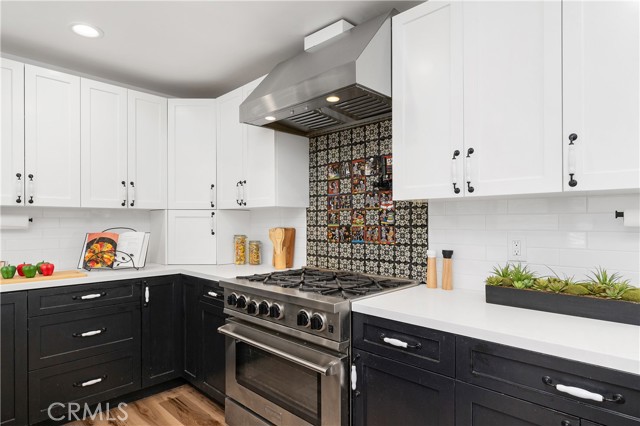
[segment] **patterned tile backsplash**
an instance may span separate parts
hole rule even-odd
[[[392,184],[393,178],[391,120],[387,120],[310,138],[310,206],[307,212],[307,265],[335,269],[411,278],[424,281],[426,266],[428,212],[426,203],[399,201],[393,201]]]

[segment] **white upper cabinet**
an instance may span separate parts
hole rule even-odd
[[[168,161],[168,203],[169,209],[216,209],[216,99],[168,99],[168,148],[169,152]]]
[[[128,201],[130,207],[145,209],[165,209],[167,205],[167,99],[160,97],[136,91],[128,90],[128,192],[129,190]]]
[[[640,21],[639,3],[635,1],[587,1],[581,2],[565,1],[563,5],[563,103],[564,123],[563,128],[564,172],[562,180],[566,191],[584,190],[635,189],[640,188],[640,109],[639,105]]]
[[[24,64],[11,60],[1,59],[2,72],[1,89],[1,115],[0,174],[0,205],[24,205],[25,201],[24,194],[25,187],[24,158]]]
[[[239,107],[243,100],[252,92],[262,79],[261,78],[218,98],[218,138],[217,142],[218,156],[218,208],[223,209],[241,209],[271,207],[307,207],[309,190],[308,183],[309,164],[308,155],[308,138],[288,134],[261,127],[239,123]]]
[[[80,79],[75,76],[30,65],[25,65],[25,161],[26,187],[25,196],[27,205],[65,207],[80,207]]]
[[[239,122],[239,107],[243,99],[243,92],[241,87],[216,99],[218,104],[217,121],[218,130],[217,147],[217,184],[218,188],[217,193],[218,208],[223,209],[241,208],[241,190],[240,186],[244,175],[244,156],[245,148],[244,125]]]
[[[562,132],[562,16],[561,3],[557,1],[520,2],[516,1],[492,2],[470,2],[463,2],[464,96],[464,149],[461,155],[465,161],[465,196],[478,196],[560,192],[562,168],[561,136]]]
[[[393,67],[394,197],[399,200],[557,192],[561,190],[562,157],[560,145],[562,132],[561,65],[561,7],[559,2],[459,2],[429,1],[393,18]]]
[[[127,162],[127,89],[116,86],[82,78],[81,85],[81,207],[116,208],[127,208],[128,177]]]
[[[462,196],[462,161],[463,138],[462,59],[461,4],[457,2],[429,1],[393,18],[393,123],[394,199],[401,200]]]

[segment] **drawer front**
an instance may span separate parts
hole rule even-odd
[[[64,416],[66,412],[65,404],[69,402],[92,404],[98,402],[107,400],[140,389],[140,362],[139,351],[120,351],[34,371],[29,373],[29,398],[30,424],[48,419],[48,409],[51,404],[58,403],[52,407],[51,414],[56,417]]]
[[[102,306],[132,302],[140,302],[140,280],[124,280],[120,281],[92,284],[86,284],[74,286],[33,290],[28,292],[29,317],[65,312]]]
[[[221,308],[224,308],[224,293],[218,282],[212,281],[203,280],[201,293],[200,300],[212,304]]]
[[[436,372],[453,377],[455,372],[455,336],[448,333],[362,314],[353,313],[353,325],[354,347],[428,370]],[[393,345],[407,343],[407,348]]]
[[[130,349],[135,344],[139,345],[140,335],[140,322],[141,316],[139,304],[129,304],[122,306],[110,306],[66,313],[29,318],[29,369],[33,370],[121,349]]]
[[[511,397],[461,382],[456,382],[456,426],[498,426],[502,425],[517,426],[545,425],[562,426],[581,426],[580,418]]]
[[[457,357],[456,375],[457,379],[543,405],[602,424],[639,424],[640,418],[640,376],[525,350],[474,339],[458,336],[456,353]],[[579,388],[610,398],[616,398],[619,394],[623,399],[619,402],[599,402],[589,399],[576,397],[556,389],[555,384]]]

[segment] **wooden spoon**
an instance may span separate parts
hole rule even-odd
[[[286,269],[286,257],[283,251],[283,245],[285,237],[285,232],[284,228],[271,228],[269,231],[269,237],[272,242],[274,246],[275,260],[275,269]]]

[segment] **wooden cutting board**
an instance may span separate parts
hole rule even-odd
[[[0,278],[0,284],[22,284],[30,282],[45,281],[51,280],[68,279],[87,277],[87,273],[82,271],[76,270],[70,270],[68,271],[56,271],[50,276],[45,276],[38,274],[32,278],[28,278],[19,276],[16,271],[16,275],[13,278],[9,279]]]

